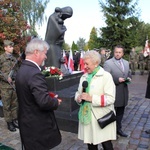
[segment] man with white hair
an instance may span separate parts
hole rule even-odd
[[[61,99],[58,99],[57,96],[50,96],[45,79],[41,72],[40,66],[45,64],[44,63],[44,62],[47,57],[46,55],[49,48],[49,45],[44,41],[37,38],[33,38],[28,44],[25,51],[26,58],[22,63],[21,67],[18,71],[16,78],[16,90],[18,98],[19,108],[18,116],[18,120],[20,128],[20,132],[22,143],[25,149],[28,150],[48,150],[58,145],[61,141],[61,135],[57,125],[56,120],[54,114],[54,110],[56,110],[58,106],[61,102]]]

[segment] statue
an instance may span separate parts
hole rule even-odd
[[[62,45],[64,41],[64,39],[65,31],[67,30],[65,25],[64,24],[64,20],[71,17],[73,13],[73,11],[71,7],[67,6],[68,7],[61,8],[57,7],[55,8],[55,12],[51,15],[50,16],[48,21],[46,33],[45,37],[45,41],[50,45],[50,48],[47,54],[47,60],[45,61],[45,65],[48,66],[54,66],[58,68],[62,67],[61,66],[61,62],[60,64],[62,57],[61,53],[62,49]]]

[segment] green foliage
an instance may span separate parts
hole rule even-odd
[[[147,38],[148,39],[150,40],[150,24],[149,23],[145,24],[143,21],[140,25],[140,28],[138,30],[138,35],[139,33],[138,40],[138,45],[136,46],[143,46],[144,47],[145,46],[145,42]]]
[[[135,50],[138,54],[139,53],[145,48],[142,46],[137,46],[136,48],[135,46]]]
[[[62,46],[62,49],[65,50],[70,50],[70,48],[69,44],[65,43],[65,40]]]
[[[16,1],[20,1],[21,5],[21,8],[22,12],[24,15],[25,20],[29,23],[31,27],[30,31],[31,35],[37,35],[37,34],[36,30],[35,25],[39,25],[38,26],[42,25],[42,24],[44,20],[44,16],[45,18],[44,13],[45,9],[50,0],[18,0]]]
[[[88,45],[88,43],[85,43],[85,45],[83,49],[85,51],[89,50]]]
[[[85,44],[86,46],[85,39],[83,38],[79,38],[79,40],[77,42],[77,46],[79,50],[85,50]]]
[[[71,49],[73,52],[77,50],[78,50],[78,48],[77,44],[75,44],[74,40],[71,47]]]
[[[102,34],[99,40],[101,42],[102,46],[108,48],[113,49],[114,46],[119,44],[123,45],[126,49],[127,50],[131,49],[132,47],[137,45],[138,43],[138,31],[140,27],[141,22],[138,19],[138,9],[136,9],[137,4],[137,0],[135,0],[135,2],[132,0],[121,0],[117,1],[111,0],[106,0],[105,3],[101,0],[99,0],[99,3],[102,9],[102,11],[104,14],[106,26],[107,27],[103,27],[100,29]]]
[[[10,40],[14,42],[15,43],[14,50],[17,53],[24,50],[26,43],[29,40],[27,36],[25,36],[24,32],[30,28],[30,27],[25,20],[21,11],[20,10],[20,3],[15,0],[7,0],[3,1],[0,1],[0,53],[4,52],[3,51],[3,40]]]
[[[101,46],[100,45],[97,35],[97,31],[95,27],[93,27],[90,34],[90,38],[88,42],[88,47],[91,51],[93,49],[97,49]]]

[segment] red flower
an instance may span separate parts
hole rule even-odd
[[[55,97],[55,94],[53,92],[49,92],[49,96],[53,98]]]
[[[51,67],[45,67],[45,71],[44,69],[42,72],[45,76],[46,77],[59,77],[59,81],[60,80],[63,78],[63,74],[59,68],[53,66]]]
[[[54,75],[56,72],[56,70],[52,68],[50,68],[50,74]]]

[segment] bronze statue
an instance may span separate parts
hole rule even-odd
[[[45,37],[45,41],[50,45],[50,48],[47,54],[47,60],[45,61],[45,65],[48,66],[54,66],[60,68],[61,64],[60,61],[62,56],[61,53],[62,49],[62,45],[64,41],[64,39],[65,31],[67,30],[65,25],[64,24],[64,20],[71,17],[73,13],[73,11],[71,7],[67,6],[68,7],[61,8],[57,7],[55,8],[55,12],[51,15],[50,16],[48,21],[46,33]]]

